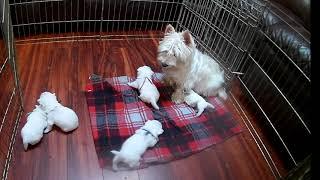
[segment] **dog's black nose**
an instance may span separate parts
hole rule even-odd
[[[169,65],[165,63],[161,63],[162,68],[163,67],[167,67]]]

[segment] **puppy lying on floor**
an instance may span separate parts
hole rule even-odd
[[[77,128],[79,124],[77,115],[76,114],[73,110],[69,108],[64,106],[58,102],[55,93],[45,92],[44,92],[39,96],[41,97],[37,100],[40,105],[41,108],[47,113],[47,117],[48,125],[44,132],[45,133],[47,133],[51,131],[54,124],[58,126],[62,130],[65,132],[69,132]]]
[[[120,151],[111,150],[113,151],[110,152],[116,155],[113,159],[113,168],[115,171],[122,170],[126,170],[135,168],[139,168],[140,162],[141,157],[148,147],[152,147],[159,141],[158,136],[164,132],[162,128],[162,124],[159,121],[155,120],[148,120],[143,127],[142,127],[135,131],[135,134],[130,137],[123,143]],[[121,161],[122,162],[129,166],[129,168],[125,167],[119,168],[118,165]]]
[[[193,107],[197,107],[197,111],[196,117],[200,116],[204,110],[208,107],[214,109],[215,107],[211,104],[205,101],[205,99],[192,90],[187,91],[189,92],[185,92],[185,95],[184,100],[189,106]]]
[[[154,73],[149,66],[142,66],[137,69],[137,78],[135,81],[131,82],[128,83],[128,85],[139,90],[140,94],[139,97],[143,102],[150,103],[155,109],[159,109],[157,102],[159,100],[160,94],[156,87],[153,83],[151,79]]]
[[[27,150],[29,144],[34,145],[38,143],[42,139],[44,130],[47,126],[47,118],[46,114],[40,107],[36,105],[36,108],[28,115],[26,124],[24,126],[21,131],[21,135],[25,151],[26,150]]]

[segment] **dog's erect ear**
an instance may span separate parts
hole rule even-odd
[[[191,34],[188,30],[184,31],[183,30],[182,34],[184,41],[187,46],[193,47],[194,45],[194,41]]]
[[[174,27],[170,24],[169,23],[166,27],[165,32],[165,34],[167,34],[175,32],[175,31]]]

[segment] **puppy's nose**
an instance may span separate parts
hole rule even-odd
[[[169,65],[165,63],[161,63],[162,68],[163,67],[167,67]]]

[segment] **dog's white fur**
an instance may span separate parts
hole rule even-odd
[[[215,108],[212,104],[208,103],[205,99],[192,90],[191,90],[186,94],[184,99],[187,104],[192,107],[197,107],[197,111],[198,111],[196,115],[197,117],[200,116],[207,107],[210,108],[214,109]]]
[[[36,108],[28,115],[26,124],[24,126],[21,131],[21,135],[23,143],[24,149],[27,150],[29,144],[34,145],[38,143],[42,139],[44,130],[47,126],[47,118],[46,114],[40,107],[36,105]]]
[[[202,53],[197,49],[193,39],[189,31],[177,32],[175,31],[174,27],[169,24],[166,28],[164,38],[160,41],[158,49],[158,56],[157,58],[161,65],[165,76],[165,82],[170,82],[176,86],[175,91],[172,95],[172,100],[177,103],[181,103],[184,99],[183,94],[183,90],[188,90],[192,89],[199,94],[206,96],[218,96],[226,100],[227,96],[223,83],[225,83],[224,76],[224,71],[219,66],[217,62],[209,56]]]
[[[69,132],[72,131],[77,128],[79,124],[78,119],[78,117],[75,112],[71,109],[60,104],[57,100],[55,93],[45,92],[44,92],[39,96],[41,97],[37,100],[40,105],[41,108],[47,113],[47,117],[48,125],[44,132],[44,133],[48,133],[52,130],[52,126],[55,125],[65,132]]]
[[[146,124],[134,132],[136,133],[130,137],[122,144],[121,149],[122,150],[118,151],[112,150],[111,152],[115,155],[113,159],[113,168],[115,171],[122,170],[126,170],[139,167],[141,157],[147,149],[149,147],[153,147],[158,141],[158,136],[164,132],[163,128],[162,130],[162,125],[159,121],[155,120],[149,120],[145,123]],[[123,167],[119,168],[118,165],[121,161],[122,162],[129,166],[129,168]]]
[[[131,82],[128,83],[128,85],[134,88],[139,89],[140,93],[139,97],[143,102],[150,103],[155,109],[159,109],[157,102],[159,100],[160,94],[156,87],[152,82],[152,76],[154,73],[149,66],[142,66],[137,69],[137,78],[135,81]]]

